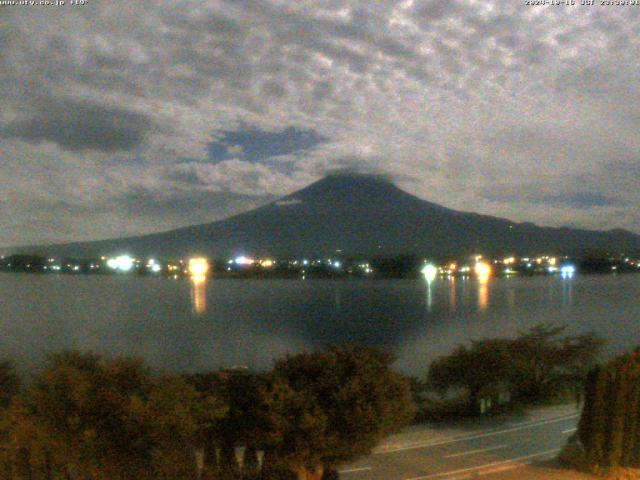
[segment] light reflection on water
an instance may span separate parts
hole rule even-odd
[[[206,295],[207,279],[205,275],[193,275],[190,277],[191,285],[191,296],[193,312],[197,314],[202,314],[206,312],[207,308],[207,299]]]
[[[568,323],[571,333],[592,330],[608,339],[611,352],[640,345],[640,275],[578,276],[573,278],[541,277],[500,279],[492,278],[483,283],[473,278],[436,278],[429,286],[425,280],[353,281],[332,281],[183,279],[175,280],[130,276],[71,276],[0,274],[0,357],[16,358],[25,369],[37,364],[45,353],[64,348],[86,348],[108,353],[129,353],[144,356],[154,367],[181,370],[198,370],[234,365],[267,368],[274,358],[288,352],[346,342],[379,346],[396,354],[400,370],[413,374],[421,374],[432,359],[451,350],[458,343],[486,337],[514,335],[540,322]]]
[[[480,311],[486,309],[489,304],[489,282],[490,280],[488,276],[482,276],[477,278],[478,296],[478,307]]]

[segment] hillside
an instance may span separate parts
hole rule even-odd
[[[565,228],[540,227],[529,223],[516,223],[506,219],[452,210],[410,195],[383,178],[363,175],[332,175],[268,205],[223,220],[150,235],[112,240],[21,248],[16,251],[83,256],[90,255],[108,255],[123,252],[143,256],[153,255],[170,257],[200,254],[217,257],[241,254],[293,256],[334,254],[338,251],[345,255],[370,255],[417,254],[437,257],[456,256],[478,252],[498,254],[553,253],[578,253],[589,250],[600,250],[615,253],[640,252],[640,236],[623,230],[596,231]]]

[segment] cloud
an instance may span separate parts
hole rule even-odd
[[[567,206],[576,209],[591,209],[594,207],[624,207],[629,204],[626,200],[617,198],[600,193],[588,190],[582,191],[554,192],[550,192],[542,185],[541,188],[526,191],[522,190],[515,192],[503,192],[491,191],[486,193],[483,197],[492,201],[509,202],[526,202],[536,205],[540,205]]]
[[[12,137],[32,142],[50,141],[55,143],[64,149],[75,151],[96,150],[107,152],[114,152],[120,150],[132,150],[140,145],[153,125],[147,116],[121,108],[107,107],[91,102],[83,102],[67,99],[53,100],[47,99],[41,103],[36,102],[28,111],[19,115],[17,119],[0,128],[0,136]]]
[[[116,235],[120,221],[109,221],[109,213],[100,213],[103,223],[98,227],[91,212],[106,202],[127,199],[135,204],[135,192],[147,191],[177,224],[181,221],[161,199],[190,194],[204,196],[226,191],[230,210],[247,204],[232,195],[280,196],[294,191],[337,168],[388,174],[412,193],[450,207],[550,225],[574,224],[594,228],[624,227],[640,232],[640,195],[631,173],[640,168],[640,138],[635,130],[640,118],[639,9],[593,7],[527,8],[519,2],[456,0],[445,2],[431,0],[381,1],[335,0],[320,3],[304,0],[185,1],[174,4],[153,0],[116,5],[111,2],[93,2],[85,8],[2,8],[0,15],[0,84],[4,85],[0,105],[0,198],[10,199],[4,206],[0,243],[37,240],[37,230],[9,230],[8,225],[28,225],[30,210],[14,199],[24,196],[41,200],[42,222],[53,225],[62,205],[82,206],[64,226],[47,232],[46,239],[73,240],[80,232],[84,238]],[[127,231],[162,228],[172,222],[157,222],[162,213],[145,208],[128,223]],[[216,208],[211,217],[225,214]]]

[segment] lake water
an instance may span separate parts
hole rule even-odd
[[[67,348],[89,349],[105,353],[139,354],[155,367],[169,370],[192,371],[241,365],[259,369],[268,368],[273,358],[291,352],[345,342],[378,346],[391,351],[397,356],[397,367],[405,373],[422,375],[430,360],[449,351],[458,343],[486,337],[514,335],[542,322],[558,322],[567,324],[571,333],[594,331],[608,340],[607,352],[613,353],[640,345],[640,275],[575,276],[572,280],[555,277],[501,278],[482,284],[473,279],[436,279],[429,287],[424,280],[353,281],[299,280],[210,280],[205,283],[190,280],[128,276],[93,276],[0,274],[0,357],[13,358],[24,372],[33,369],[47,352]]]

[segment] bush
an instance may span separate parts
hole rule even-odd
[[[578,428],[578,435],[585,448],[587,464],[604,468],[611,467],[623,467],[640,468],[640,350],[632,354],[619,357],[606,365],[595,369],[589,374],[585,388],[585,403]]]
[[[558,456],[558,460],[567,467],[573,468],[577,470],[584,471],[588,471],[588,465],[586,459],[586,453],[584,448],[577,439],[571,439],[562,449]]]

